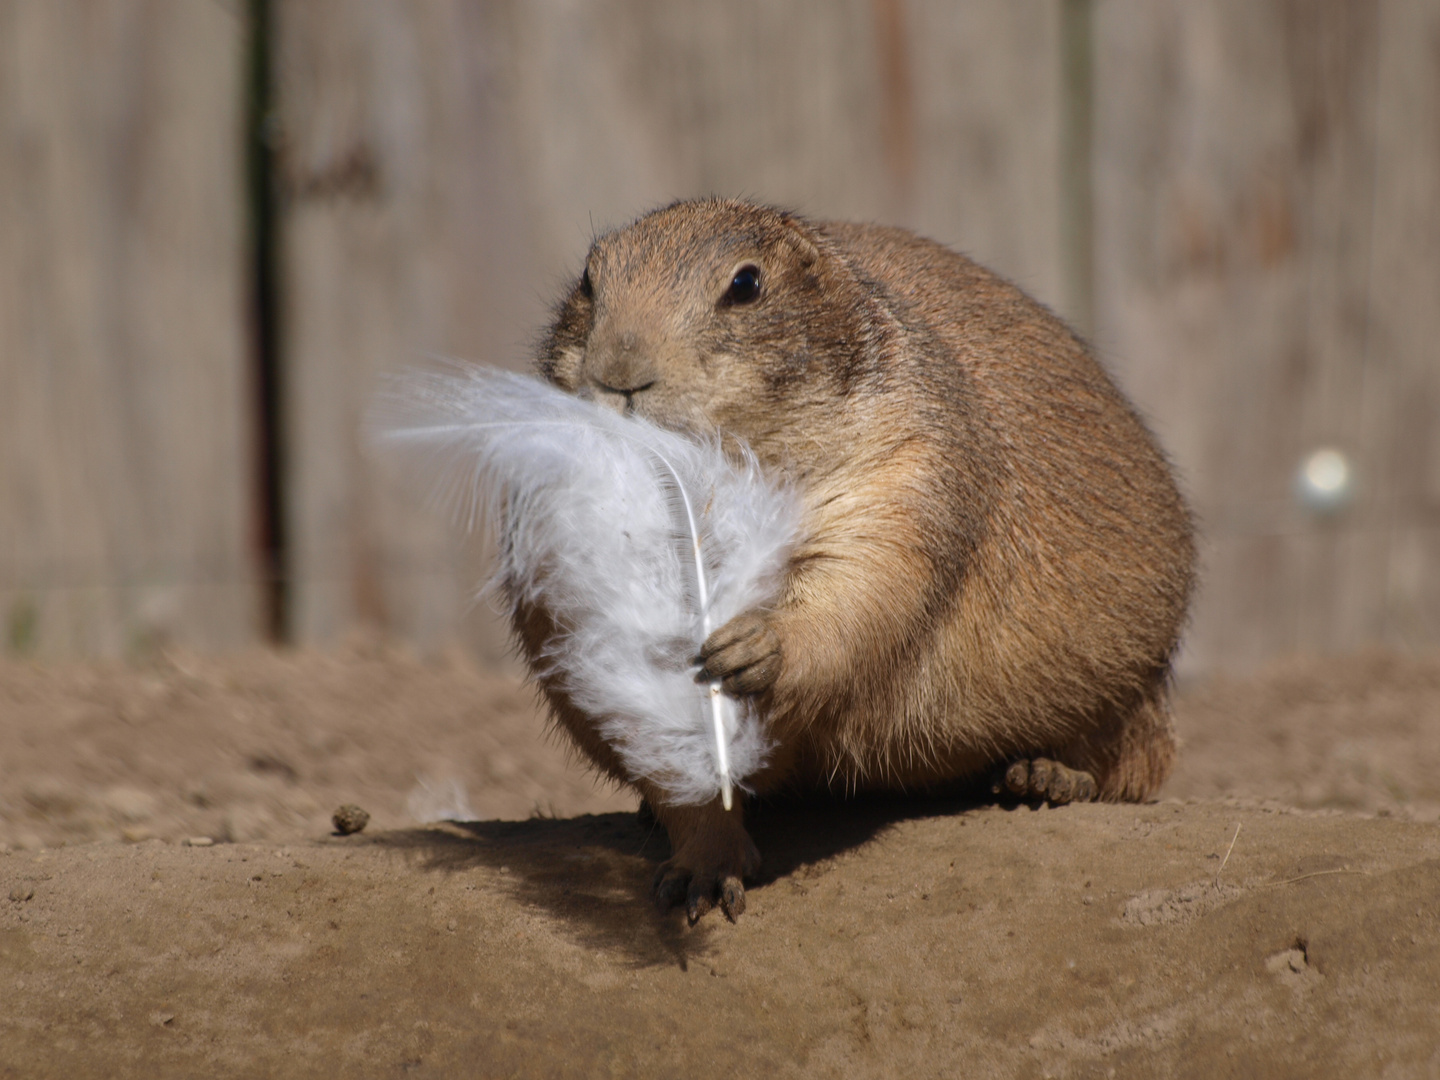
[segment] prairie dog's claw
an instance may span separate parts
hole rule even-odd
[[[656,876],[654,891],[656,905],[662,913],[681,905],[685,906],[688,923],[693,926],[707,913],[717,906],[731,923],[735,923],[745,909],[745,891],[741,878],[730,873],[718,879],[712,874],[696,873],[677,865],[672,860],[661,866]]]

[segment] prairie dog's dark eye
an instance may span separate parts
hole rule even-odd
[[[587,265],[582,275],[579,285],[580,292],[586,299],[593,299],[593,285],[589,270]]]
[[[745,265],[735,272],[726,295],[726,300],[732,304],[746,304],[755,300],[760,295],[760,269],[752,265]]]

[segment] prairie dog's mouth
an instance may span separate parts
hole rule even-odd
[[[612,386],[598,380],[592,380],[593,392],[591,397],[597,404],[627,416],[636,415],[636,396],[654,387],[658,380],[652,380],[629,388]]]
[[[658,380],[651,380],[643,384],[628,388],[613,387],[597,380],[595,385],[601,390],[611,394],[622,395],[628,398],[633,395],[643,392],[655,386]]]

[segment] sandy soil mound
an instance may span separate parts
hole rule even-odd
[[[222,659],[166,653],[143,665],[90,665],[54,668],[12,663],[0,665],[0,844],[28,850],[85,840],[208,837],[222,843],[323,836],[338,803],[358,803],[371,813],[371,829],[393,828],[451,816],[476,819],[560,816],[635,808],[633,796],[598,787],[557,740],[548,738],[534,694],[513,677],[476,671],[458,655],[422,661],[402,650],[362,641],[338,654],[252,653]]]
[[[0,1076],[352,1076],[673,1075],[721,1070],[737,1076],[1440,1076],[1440,660],[1373,656],[1285,665],[1257,678],[1187,689],[1179,713],[1188,748],[1163,802],[1149,805],[1008,810],[941,800],[823,802],[763,809],[754,827],[767,867],[738,926],[712,915],[694,929],[650,911],[644,894],[665,841],[639,825],[629,795],[600,790],[543,737],[530,694],[512,680],[371,645],[328,656],[159,657],[139,666],[0,667]],[[361,835],[331,836],[328,815],[342,801],[362,804],[374,817]],[[419,826],[417,817],[472,817],[470,824]]]

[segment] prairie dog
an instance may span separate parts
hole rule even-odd
[[[701,673],[737,695],[753,695],[776,746],[767,766],[749,780],[760,794],[784,788],[912,789],[996,773],[1015,796],[1052,801],[1145,799],[1166,778],[1176,749],[1166,700],[1169,671],[1195,577],[1192,521],[1153,437],[1080,340],[1044,306],[959,254],[901,229],[815,221],[742,201],[678,202],[597,239],[542,343],[538,370],[560,388],[668,427],[735,437],[800,490],[805,525],[776,604],[735,617],[704,642]],[[648,784],[635,784],[669,834],[674,855],[656,873],[655,896],[662,909],[685,903],[692,922],[717,902],[732,919],[744,908],[743,879],[760,865],[740,808],[672,806]],[[601,770],[629,782],[588,718],[541,678],[557,720]],[[554,630],[545,611],[517,604],[513,622],[527,657],[539,658]]]

